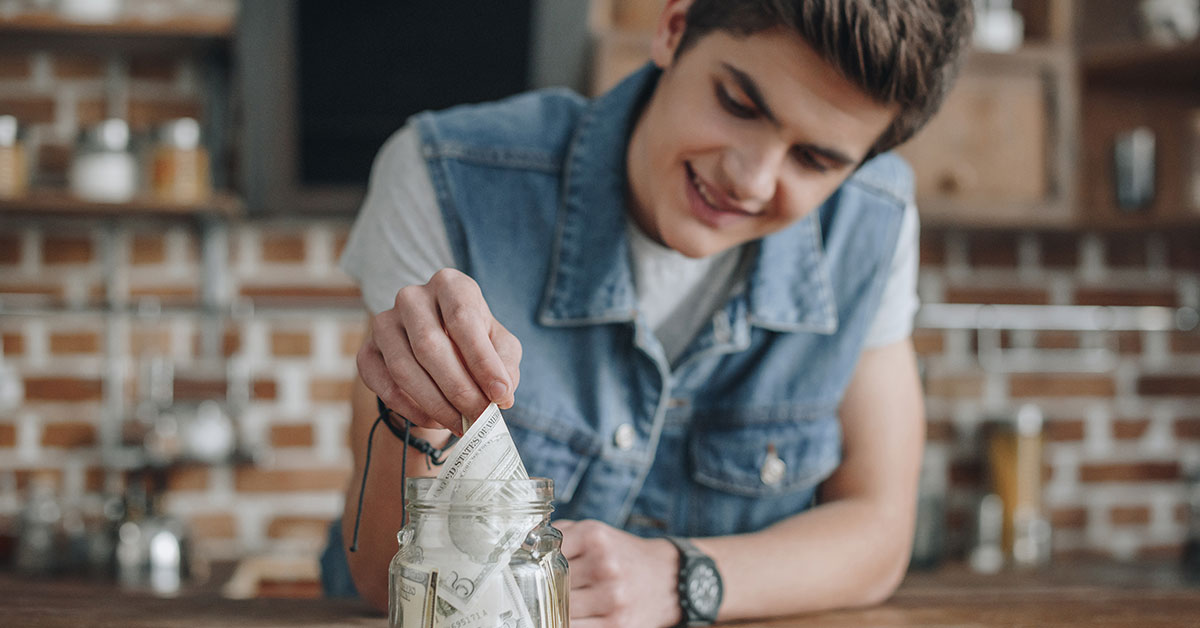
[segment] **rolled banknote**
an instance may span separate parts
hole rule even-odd
[[[527,479],[528,475],[497,405],[492,402],[471,425],[456,445],[442,466],[436,481],[422,497],[427,500],[441,500],[452,487],[446,480],[464,479],[489,480]],[[452,497],[464,500],[488,500],[490,495],[459,494]],[[487,490],[487,485],[480,485],[478,490]]]
[[[493,403],[474,421],[448,457],[436,479],[423,496],[424,500],[468,504],[495,504],[502,513],[504,505],[528,502],[533,496],[529,487],[502,481],[528,479],[528,475],[497,405]],[[476,515],[452,512],[446,519],[446,529],[426,531],[448,540],[446,546],[453,549],[452,555],[439,557],[440,578],[438,595],[455,609],[479,608],[472,600],[486,589],[500,589],[491,581],[500,579],[513,554],[541,519],[537,515],[501,514]],[[517,597],[517,605],[529,615],[521,599]],[[485,480],[480,482],[457,483],[452,480]]]

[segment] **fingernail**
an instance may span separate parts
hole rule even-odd
[[[498,402],[505,399],[508,393],[508,386],[504,382],[497,380],[490,384],[489,389],[489,394],[492,401]]]

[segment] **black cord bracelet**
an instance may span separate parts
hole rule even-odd
[[[458,436],[452,434],[447,443],[440,448],[435,448],[426,440],[411,435],[407,430],[414,425],[404,417],[387,407],[381,399],[377,396],[377,406],[379,413],[378,421],[382,420],[387,428],[398,438],[406,442],[408,446],[427,456],[429,465],[438,466],[444,464],[446,451],[459,440]],[[393,422],[393,417],[403,422],[403,427]]]
[[[363,474],[361,481],[352,541],[349,551],[356,552],[366,484],[372,453],[373,440],[376,428],[382,423],[399,439],[406,443],[402,456],[401,488],[403,492],[406,482],[408,448],[412,448],[425,455],[427,467],[440,466],[446,462],[446,451],[460,439],[453,433],[447,443],[440,448],[435,447],[427,440],[414,436],[410,433],[413,423],[401,415],[392,410],[377,396],[377,406],[379,413],[369,432]],[[407,511],[405,508],[402,518],[402,526],[407,525]],[[402,421],[402,426],[393,421],[393,417]]]

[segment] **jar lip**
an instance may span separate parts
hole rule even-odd
[[[131,134],[129,126],[125,120],[118,118],[111,118],[102,121],[80,132],[78,143],[78,148],[92,150],[114,152],[123,152],[129,149],[131,141]]]
[[[507,484],[519,486],[523,485],[532,487],[553,486],[552,478],[535,477],[520,479],[484,479],[464,478],[442,479],[432,477],[407,477],[406,482],[411,485],[430,486],[436,483],[449,483],[461,485],[494,485]]]
[[[199,148],[201,136],[201,128],[197,120],[193,118],[184,117],[170,120],[162,124],[159,129],[159,139],[164,146],[183,150],[193,150]]]

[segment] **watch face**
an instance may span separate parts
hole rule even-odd
[[[716,613],[721,600],[721,584],[719,576],[711,563],[702,562],[697,564],[689,571],[687,581],[687,594],[690,604],[697,614],[706,619],[715,619]]]

